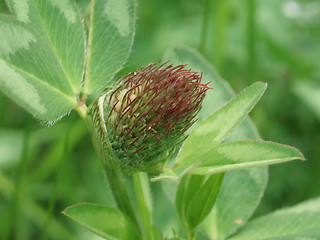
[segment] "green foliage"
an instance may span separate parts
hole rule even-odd
[[[318,198],[316,199],[312,199],[299,204],[293,207],[282,209],[261,217],[252,220],[242,229],[235,236],[230,238],[230,240],[236,240],[259,239],[263,240],[266,239],[270,240],[287,239],[315,239],[319,238],[320,230],[320,199]]]
[[[215,174],[217,175],[207,176],[189,175],[184,177],[179,185],[176,195],[176,207],[180,217],[183,222],[190,233],[193,233],[196,227],[205,219],[212,209],[214,205],[219,192],[220,188],[223,178],[223,174]]]
[[[1,72],[0,81],[1,91],[18,104],[25,108],[26,110],[40,120],[49,121],[55,120],[70,111],[76,104],[75,94],[71,85],[57,57],[50,47],[45,39],[30,27],[12,17],[1,15],[0,18],[1,23],[0,28],[1,33],[0,58],[0,64]]]
[[[213,210],[203,224],[206,231],[211,239],[224,239],[243,225],[249,219],[260,202],[267,183],[267,168],[255,168],[233,171],[225,173],[224,179]],[[214,111],[220,109],[235,95],[229,84],[225,81],[220,76],[211,65],[203,56],[193,49],[192,48],[176,48],[167,52],[166,57],[172,59],[177,63],[185,61],[194,69],[206,73],[203,78],[207,81],[213,81],[211,85],[215,91],[209,91],[203,104],[202,109],[199,114],[199,122],[211,116]],[[247,118],[239,126],[225,141],[245,139],[260,139],[259,135],[253,123]]]
[[[190,172],[193,174],[210,174],[251,167],[267,165],[297,159],[304,159],[302,154],[296,149],[290,147],[274,143],[259,141],[249,141],[235,142],[219,145],[217,145],[225,139],[244,119],[256,104],[265,90],[266,85],[262,83],[256,83],[246,89],[220,109],[202,121],[192,131],[182,147],[177,158],[175,166],[156,177],[152,180],[169,179],[175,181],[179,181],[186,173]],[[198,59],[197,55],[187,49],[179,48],[174,51],[183,56],[188,54],[191,64],[195,69],[199,69],[198,65],[200,61],[206,63],[202,58]],[[213,76],[215,72],[211,70],[201,69],[206,77],[207,72]]]
[[[96,96],[103,91],[105,87],[112,84],[112,79],[116,73],[120,70],[127,59],[131,50],[131,48],[135,31],[135,0],[111,0],[107,1],[101,0],[93,0],[91,2],[90,19],[88,37],[87,61],[86,65],[86,73],[84,85],[84,93],[95,93]]]
[[[120,70],[127,58],[133,42],[135,19],[135,1],[93,1],[91,5],[91,17],[88,29],[88,37],[76,4],[73,0],[43,1],[32,0],[24,2],[16,0],[8,0],[8,7],[15,18],[7,16],[0,16],[1,26],[0,24],[1,37],[0,58],[0,68],[3,73],[0,77],[0,90],[34,116],[40,120],[51,123],[68,113],[76,106],[83,94],[100,93],[111,81],[115,74]]]
[[[152,176],[152,180],[172,180],[179,183],[166,190],[175,201],[163,203],[153,206],[161,192],[155,183],[150,186],[147,173],[110,179],[107,194],[101,194],[105,189],[104,180],[101,176],[101,166],[97,165],[88,140],[83,140],[86,130],[82,123],[65,120],[52,128],[37,130],[33,121],[30,139],[23,139],[21,130],[5,129],[6,126],[25,127],[25,115],[5,98],[0,96],[0,124],[5,125],[0,131],[0,238],[31,239],[35,236],[44,239],[91,239],[58,213],[64,207],[79,201],[105,202],[107,206],[92,204],[73,205],[65,210],[64,214],[105,239],[182,239],[186,234],[189,239],[255,239],[260,240],[318,239],[320,235],[319,198],[304,202],[294,207],[286,208],[258,217],[252,216],[262,198],[268,179],[267,168],[261,166],[295,160],[304,160],[302,152],[290,146],[262,140],[248,115],[264,93],[267,84],[260,82],[250,84],[257,79],[269,84],[266,96],[253,115],[263,133],[268,138],[303,147],[311,160],[319,155],[315,128],[319,120],[318,85],[311,78],[318,79],[317,64],[320,49],[313,39],[319,34],[315,11],[306,16],[300,12],[298,17],[284,17],[282,11],[292,15],[292,1],[250,1],[246,5],[236,2],[217,1],[214,6],[207,1],[202,34],[198,33],[203,10],[200,1],[187,1],[180,5],[179,1],[152,1],[138,0],[139,22],[137,41],[128,68],[123,71],[157,61],[165,48],[175,43],[187,43],[195,46],[200,37],[202,55],[192,48],[178,47],[167,51],[164,60],[171,60],[173,64],[188,63],[191,70],[202,72],[204,82],[212,81],[197,123],[189,131],[189,137],[159,176]],[[42,122],[53,123],[76,108],[82,118],[86,119],[86,105],[94,101],[105,88],[114,84],[115,76],[124,65],[131,52],[136,23],[135,0],[57,0],[51,1],[29,0],[6,0],[12,16],[0,14],[0,91]],[[274,191],[276,196],[287,195],[308,198],[319,193],[317,182],[317,168],[294,175],[283,166],[283,171],[272,179],[286,191]],[[250,85],[236,96],[228,83],[224,81],[203,55],[207,55],[237,90]],[[301,167],[319,166],[317,161],[309,161]],[[280,203],[273,203],[267,198],[262,206],[266,207],[266,200],[274,209]],[[303,3],[311,9],[319,9],[320,5]],[[0,1],[0,11],[7,14],[8,10]],[[292,191],[299,183],[304,192]],[[302,33],[307,29],[311,39],[306,39]],[[305,10],[299,1],[299,11]],[[210,29],[213,22],[213,38]],[[262,208],[257,214],[267,211]],[[184,226],[179,225],[178,216]],[[244,23],[248,32],[243,31]],[[46,193],[49,188],[53,194]],[[175,215],[174,206],[179,216]]]
[[[46,43],[48,50],[42,50],[43,58],[47,58],[47,53],[51,51],[57,61],[54,62],[43,63],[44,67],[60,67],[63,73],[65,79],[71,86],[73,94],[79,94],[83,73],[85,54],[85,34],[84,29],[79,11],[74,1],[70,0],[62,1],[42,1],[32,0],[22,2],[18,0],[7,0],[8,6],[14,16],[20,21],[25,23],[43,39]],[[15,37],[6,36],[7,39],[13,41],[21,41],[21,39],[14,39]],[[48,82],[51,86],[54,82]],[[31,70],[30,73],[32,74],[35,72]]]
[[[98,235],[106,239],[115,240],[120,240],[139,239],[140,237],[138,231],[132,223],[119,210],[105,207],[100,205],[92,204],[78,204],[80,205],[75,205],[68,208],[62,213],[66,215],[82,225]]]
[[[20,207],[19,212],[29,221],[38,228],[43,228],[43,220],[46,219],[47,213],[45,209],[34,202],[34,200],[28,197],[23,198],[23,203]],[[65,228],[61,222],[56,220],[57,219],[52,219],[49,231],[49,235],[56,239],[71,239],[72,237],[71,233]],[[0,191],[2,196],[4,200],[10,201],[15,189],[15,186],[13,182],[0,171]],[[6,213],[3,209],[2,214]],[[3,221],[2,227],[5,226]],[[1,234],[6,230],[5,228]]]
[[[204,120],[194,129],[185,142],[179,155],[177,161],[184,161],[185,158],[192,158],[192,154],[195,154],[193,150],[197,148],[198,152],[202,152],[209,148],[214,146],[218,144],[224,140],[243,120],[256,104],[264,92],[266,88],[266,84],[260,83],[256,83],[244,90],[235,98],[234,98],[227,104],[216,112],[212,114]]]
[[[214,208],[204,223],[203,226],[209,236],[213,239],[225,239],[230,235],[234,233],[246,223],[256,209],[262,198],[268,179],[268,172],[266,168],[252,168],[250,169],[244,169],[225,173],[225,176],[217,199]]]
[[[294,160],[304,160],[304,158],[300,151],[292,147],[275,143],[262,141],[236,141],[238,142],[233,142],[222,144],[198,155],[189,159],[181,164],[181,167],[194,163],[194,161],[201,161],[197,168],[193,169],[190,173],[203,175],[216,173],[245,168],[263,166],[284,162]]]

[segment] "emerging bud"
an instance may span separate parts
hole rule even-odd
[[[93,117],[98,138],[103,144],[103,151],[107,150],[108,154],[103,158],[106,165],[111,168],[118,166],[129,171],[148,171],[159,168],[159,164],[163,163],[173,151],[177,145],[183,141],[186,137],[185,132],[196,120],[196,116],[201,107],[202,102],[206,92],[210,88],[205,84],[200,83],[202,76],[195,72],[184,69],[186,65],[170,66],[160,65],[152,64],[145,68],[141,68],[136,71],[118,79],[118,86],[107,92],[96,101],[91,108],[91,114]]]

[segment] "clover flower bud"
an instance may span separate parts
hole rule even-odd
[[[198,73],[185,69],[186,65],[180,65],[176,66],[165,64],[151,64],[147,66],[118,79],[117,86],[103,94],[91,107],[91,114],[93,118],[96,131],[96,136],[102,147],[97,151],[104,155],[103,159],[109,168],[119,167],[129,172],[136,171],[151,171],[151,169],[160,169],[161,163],[165,162],[178,144],[182,142],[186,137],[185,131],[196,121],[196,116],[201,107],[202,102],[206,92],[210,88],[205,84],[201,83],[202,75]]]

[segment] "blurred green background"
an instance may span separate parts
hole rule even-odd
[[[269,167],[270,179],[263,199],[255,215],[260,215],[285,206],[289,206],[310,198],[320,196],[320,38],[320,1],[312,0],[242,0],[137,0],[137,31],[132,53],[123,73],[160,60],[166,49],[176,46],[188,45],[198,49],[208,58],[219,72],[232,86],[237,92],[255,81],[268,82],[268,90],[251,115],[259,130],[263,139],[291,145],[301,149],[308,161],[302,163],[297,161]],[[0,93],[0,239],[38,239],[42,236],[48,235],[50,239],[72,239],[76,233],[82,236],[75,239],[89,239],[86,231],[80,232],[77,226],[66,219],[60,213],[66,206],[80,202],[113,203],[105,189],[105,180],[97,157],[94,152],[85,127],[74,112],[51,127],[43,126]],[[154,197],[159,207],[166,205],[166,200],[163,196],[159,183],[154,183]],[[78,0],[84,16],[87,16],[87,0]],[[0,11],[5,14],[8,12],[2,0],[0,0]],[[163,225],[170,226],[170,222],[163,221]],[[166,218],[164,213],[159,220]],[[15,185],[19,191],[15,191]]]

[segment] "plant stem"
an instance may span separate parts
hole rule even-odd
[[[195,238],[194,233],[188,233],[188,238],[186,239],[191,240],[195,240]]]
[[[212,2],[211,0],[205,0],[204,5],[204,9],[202,25],[201,36],[199,48],[199,50],[203,53],[205,52],[205,48],[208,35],[208,26],[210,13]]]
[[[248,77],[249,83],[250,83],[254,82],[256,73],[256,1],[254,0],[247,0],[248,19],[247,20],[247,49],[248,69]]]
[[[104,165],[104,169],[106,173],[114,198],[120,210],[130,218],[135,225],[139,228],[139,226],[133,206],[128,194],[126,187],[124,178],[123,174],[120,169],[110,169],[105,166]]]
[[[152,203],[148,178],[148,176],[146,173],[138,172],[134,174],[133,173],[133,178],[134,182],[135,192],[137,199],[139,212],[141,217],[143,226],[142,227],[145,240],[149,240],[153,239],[152,230],[153,221],[152,210]]]
[[[87,94],[87,90],[89,79],[90,79],[89,74],[89,67],[92,51],[91,53],[92,45],[92,41],[93,35],[92,37],[93,25],[93,21],[95,4],[95,0],[91,0],[90,13],[90,19],[88,36],[87,51],[86,61],[85,66],[85,73],[84,80],[82,88],[82,99],[80,99],[84,102],[86,102]]]
[[[102,160],[102,164],[105,172],[114,198],[116,202],[119,209],[130,218],[132,222],[136,225],[138,230],[140,230],[139,225],[133,205],[126,188],[125,180],[121,169],[117,168],[110,168],[106,166],[104,161],[106,157],[101,152],[101,149],[98,147],[97,153],[101,160]],[[100,140],[98,136],[101,133],[97,133],[91,117],[87,115],[87,108],[86,104],[80,101],[76,108],[75,108],[81,117],[85,122],[88,128],[89,132],[93,139],[97,141]],[[113,157],[111,153],[111,155],[106,158]],[[94,145],[96,144],[94,140]],[[105,151],[105,149],[102,150]]]
[[[227,24],[228,22],[228,1],[226,0],[217,0],[216,2],[215,0],[215,5],[213,23],[213,40],[212,51],[213,49],[212,56],[212,61],[215,67],[218,69],[220,68],[222,63],[224,59],[225,44]]]

